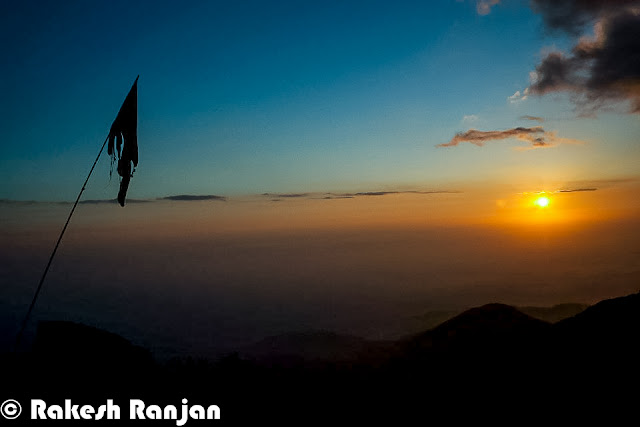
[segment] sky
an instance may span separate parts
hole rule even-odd
[[[33,335],[38,319],[74,320],[116,332],[161,354],[216,354],[276,334],[315,328],[390,340],[417,331],[415,320],[431,310],[468,308],[490,302],[546,306],[568,302],[588,303],[640,291],[640,114],[640,6],[637,1],[537,0],[441,0],[430,2],[91,1],[17,2],[0,5],[0,52],[5,61],[0,69],[0,166],[0,349],[10,346],[69,211],[134,80],[138,76],[138,164],[130,184],[124,209],[115,203],[119,180],[105,152],[99,160],[49,272],[27,333]]]
[[[580,36],[547,28],[542,11],[523,1],[486,2],[445,0],[433,2],[219,2],[22,2],[3,5],[1,31],[6,43],[1,47],[6,63],[1,72],[1,123],[3,134],[0,198],[15,200],[73,201],[135,77],[139,75],[139,163],[128,197],[150,198],[181,194],[243,195],[270,192],[415,190],[463,190],[473,183],[499,184],[508,181],[522,191],[549,190],[572,186],[575,181],[630,178],[637,175],[639,121],[637,114],[628,114],[628,99],[615,99],[595,114],[584,114],[571,99],[575,92],[544,88],[535,94],[523,95],[532,84],[530,76],[550,52],[569,52]],[[459,131],[500,131],[541,126],[548,144],[531,151],[532,143],[513,136],[478,147],[467,143],[444,148]],[[118,184],[108,180],[109,162],[106,154],[100,161],[84,197],[91,199],[111,199]],[[599,14],[579,34],[590,37]]]

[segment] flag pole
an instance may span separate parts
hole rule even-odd
[[[59,236],[56,244],[51,254],[45,269],[42,275],[39,283],[25,317],[24,318],[14,346],[14,351],[17,351],[28,320],[35,305],[36,301],[41,289],[54,257],[61,242],[63,236],[67,228],[71,218],[87,185],[89,179],[101,155],[108,140],[108,135],[103,144],[83,185],[71,210],[64,226]]]
[[[64,226],[60,234],[46,266],[27,312],[24,318],[16,339],[14,346],[14,352],[17,352],[20,343],[28,321],[42,287],[45,279],[61,241],[73,214],[77,206],[89,180],[102,153],[109,139],[109,133],[104,141],[100,150],[86,178],[71,210]],[[139,76],[137,76],[134,82],[134,86],[137,82]]]

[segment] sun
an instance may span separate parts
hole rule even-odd
[[[548,197],[544,196],[541,196],[536,199],[534,203],[535,203],[535,205],[541,208],[545,208],[549,206],[550,201]]]

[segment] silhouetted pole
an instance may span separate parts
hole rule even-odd
[[[17,351],[19,345],[27,323],[41,289],[54,257],[73,214],[85,189],[89,179],[101,155],[108,140],[108,135],[105,140],[83,185],[71,210],[64,226],[60,234],[56,244],[51,254],[38,286],[32,300],[26,315],[23,321],[15,342],[14,351]]]
[[[108,133],[83,185],[71,210],[64,226],[60,234],[56,244],[51,254],[47,264],[34,295],[25,317],[24,318],[20,329],[16,338],[13,351],[17,351],[30,316],[42,287],[45,279],[61,241],[73,214],[85,189],[89,179],[100,157],[109,138],[109,134]],[[135,86],[139,77],[138,75],[134,82],[134,86]]]

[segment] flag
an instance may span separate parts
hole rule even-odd
[[[137,128],[137,77],[131,89],[122,105],[118,114],[111,127],[108,138],[108,153],[111,157],[112,165],[117,161],[117,172],[121,178],[120,183],[120,187],[117,199],[121,206],[124,206],[126,193],[134,170],[138,163]]]

